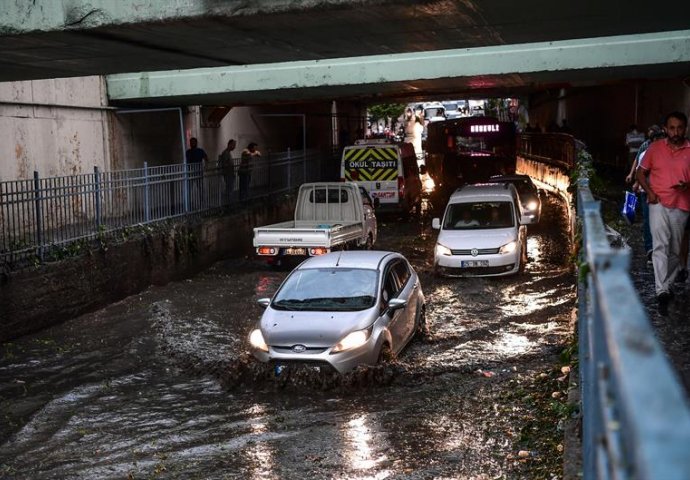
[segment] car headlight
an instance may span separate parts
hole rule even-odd
[[[340,352],[356,348],[361,346],[365,344],[369,337],[370,333],[370,329],[365,329],[363,330],[355,331],[348,334],[336,344],[332,351],[332,353]]]
[[[501,254],[507,254],[512,253],[516,250],[517,246],[517,242],[513,241],[500,247],[499,252]]]
[[[260,329],[255,329],[250,333],[249,340],[250,344],[255,348],[263,351],[268,352],[268,346],[265,341]]]
[[[436,255],[451,256],[452,254],[451,250],[447,247],[441,244],[437,243],[436,246]]]
[[[538,204],[536,201],[530,201],[524,205],[525,209],[531,211],[537,210]]]

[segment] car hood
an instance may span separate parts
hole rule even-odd
[[[297,344],[302,344],[308,347],[329,347],[335,344],[350,332],[365,328],[372,324],[377,318],[377,311],[375,307],[362,311],[346,312],[290,311],[276,310],[269,307],[264,313],[260,322],[260,327],[267,344],[273,346],[291,346]]]
[[[458,249],[485,248],[498,248],[512,241],[516,240],[516,228],[502,228],[500,229],[462,230],[442,230],[439,235],[438,242],[447,247],[454,250]]]

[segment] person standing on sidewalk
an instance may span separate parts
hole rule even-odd
[[[192,136],[189,141],[191,147],[185,152],[187,167],[190,174],[189,191],[190,198],[196,198],[199,203],[192,208],[194,209],[199,208],[202,204],[204,200],[204,180],[203,176],[205,163],[208,162],[208,157],[204,149],[198,146],[198,139]],[[197,192],[192,192],[193,188]]]
[[[667,315],[669,304],[672,298],[671,286],[681,269],[679,256],[684,229],[690,215],[690,143],[685,137],[687,129],[687,116],[681,112],[673,112],[667,115],[664,125],[667,140],[653,143],[647,150],[637,171],[637,181],[646,192],[649,205],[650,226],[653,240],[653,253],[652,257],[655,277],[655,287],[660,315]]]
[[[236,142],[234,139],[230,139],[225,150],[218,156],[218,166],[224,179],[225,187],[225,195],[229,204],[231,202],[232,194],[234,189],[235,177],[234,159],[232,157],[232,153],[236,146]]]
[[[260,157],[261,153],[257,149],[258,145],[252,141],[242,152],[240,165],[238,170],[239,182],[239,195],[240,201],[246,201],[248,197],[249,186],[251,181],[252,161],[254,157]]]
[[[632,191],[639,194],[643,220],[643,241],[648,264],[652,265],[652,251],[653,247],[652,236],[649,224],[649,211],[646,192],[641,188],[636,180],[636,171],[640,164],[648,147],[654,142],[665,137],[663,130],[657,125],[651,125],[647,131],[647,139],[641,146],[628,174],[625,179],[626,183],[632,184]]]

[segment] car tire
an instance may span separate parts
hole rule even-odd
[[[428,327],[426,317],[426,306],[422,304],[421,310],[417,317],[417,321],[415,327],[415,334],[421,337],[428,337]]]
[[[526,245],[527,244],[523,243],[520,256],[519,262],[520,262],[519,266],[518,271],[519,274],[523,274],[525,271],[527,260],[527,252]]]
[[[384,343],[381,348],[378,355],[377,364],[382,365],[380,364],[385,364],[390,363],[393,359],[393,355],[392,351],[390,347],[387,343]]]

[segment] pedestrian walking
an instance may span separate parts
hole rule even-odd
[[[249,187],[251,181],[252,165],[254,157],[260,157],[262,153],[257,149],[258,144],[251,142],[242,152],[240,165],[238,170],[239,182],[239,193],[240,201],[246,201],[248,197]]]
[[[218,166],[224,179],[225,189],[225,196],[229,204],[232,198],[232,194],[234,190],[235,176],[235,171],[234,160],[232,157],[232,152],[236,147],[236,143],[234,139],[230,139],[227,144],[226,148],[221,153],[218,158]]]
[[[636,179],[636,171],[649,146],[655,141],[665,138],[665,134],[661,127],[657,125],[651,125],[647,131],[647,140],[640,145],[638,153],[625,180],[627,184],[632,184],[632,190],[639,195],[643,220],[642,231],[643,229],[643,242],[648,264],[652,265],[652,253],[653,245],[652,236],[649,224],[649,209],[646,192],[639,184]]]
[[[687,116],[681,112],[673,112],[667,115],[664,125],[667,139],[650,144],[637,171],[637,180],[642,188],[647,192],[647,200],[649,204],[649,214],[653,243],[653,252],[652,256],[659,313],[666,316],[673,294],[671,287],[681,269],[679,257],[684,230],[690,214],[690,143],[685,137],[687,129]]]
[[[625,144],[627,149],[628,155],[628,161],[626,165],[633,163],[639,151],[640,145],[645,141],[645,137],[644,133],[639,131],[636,125],[630,125],[630,130],[626,133],[625,140]]]

